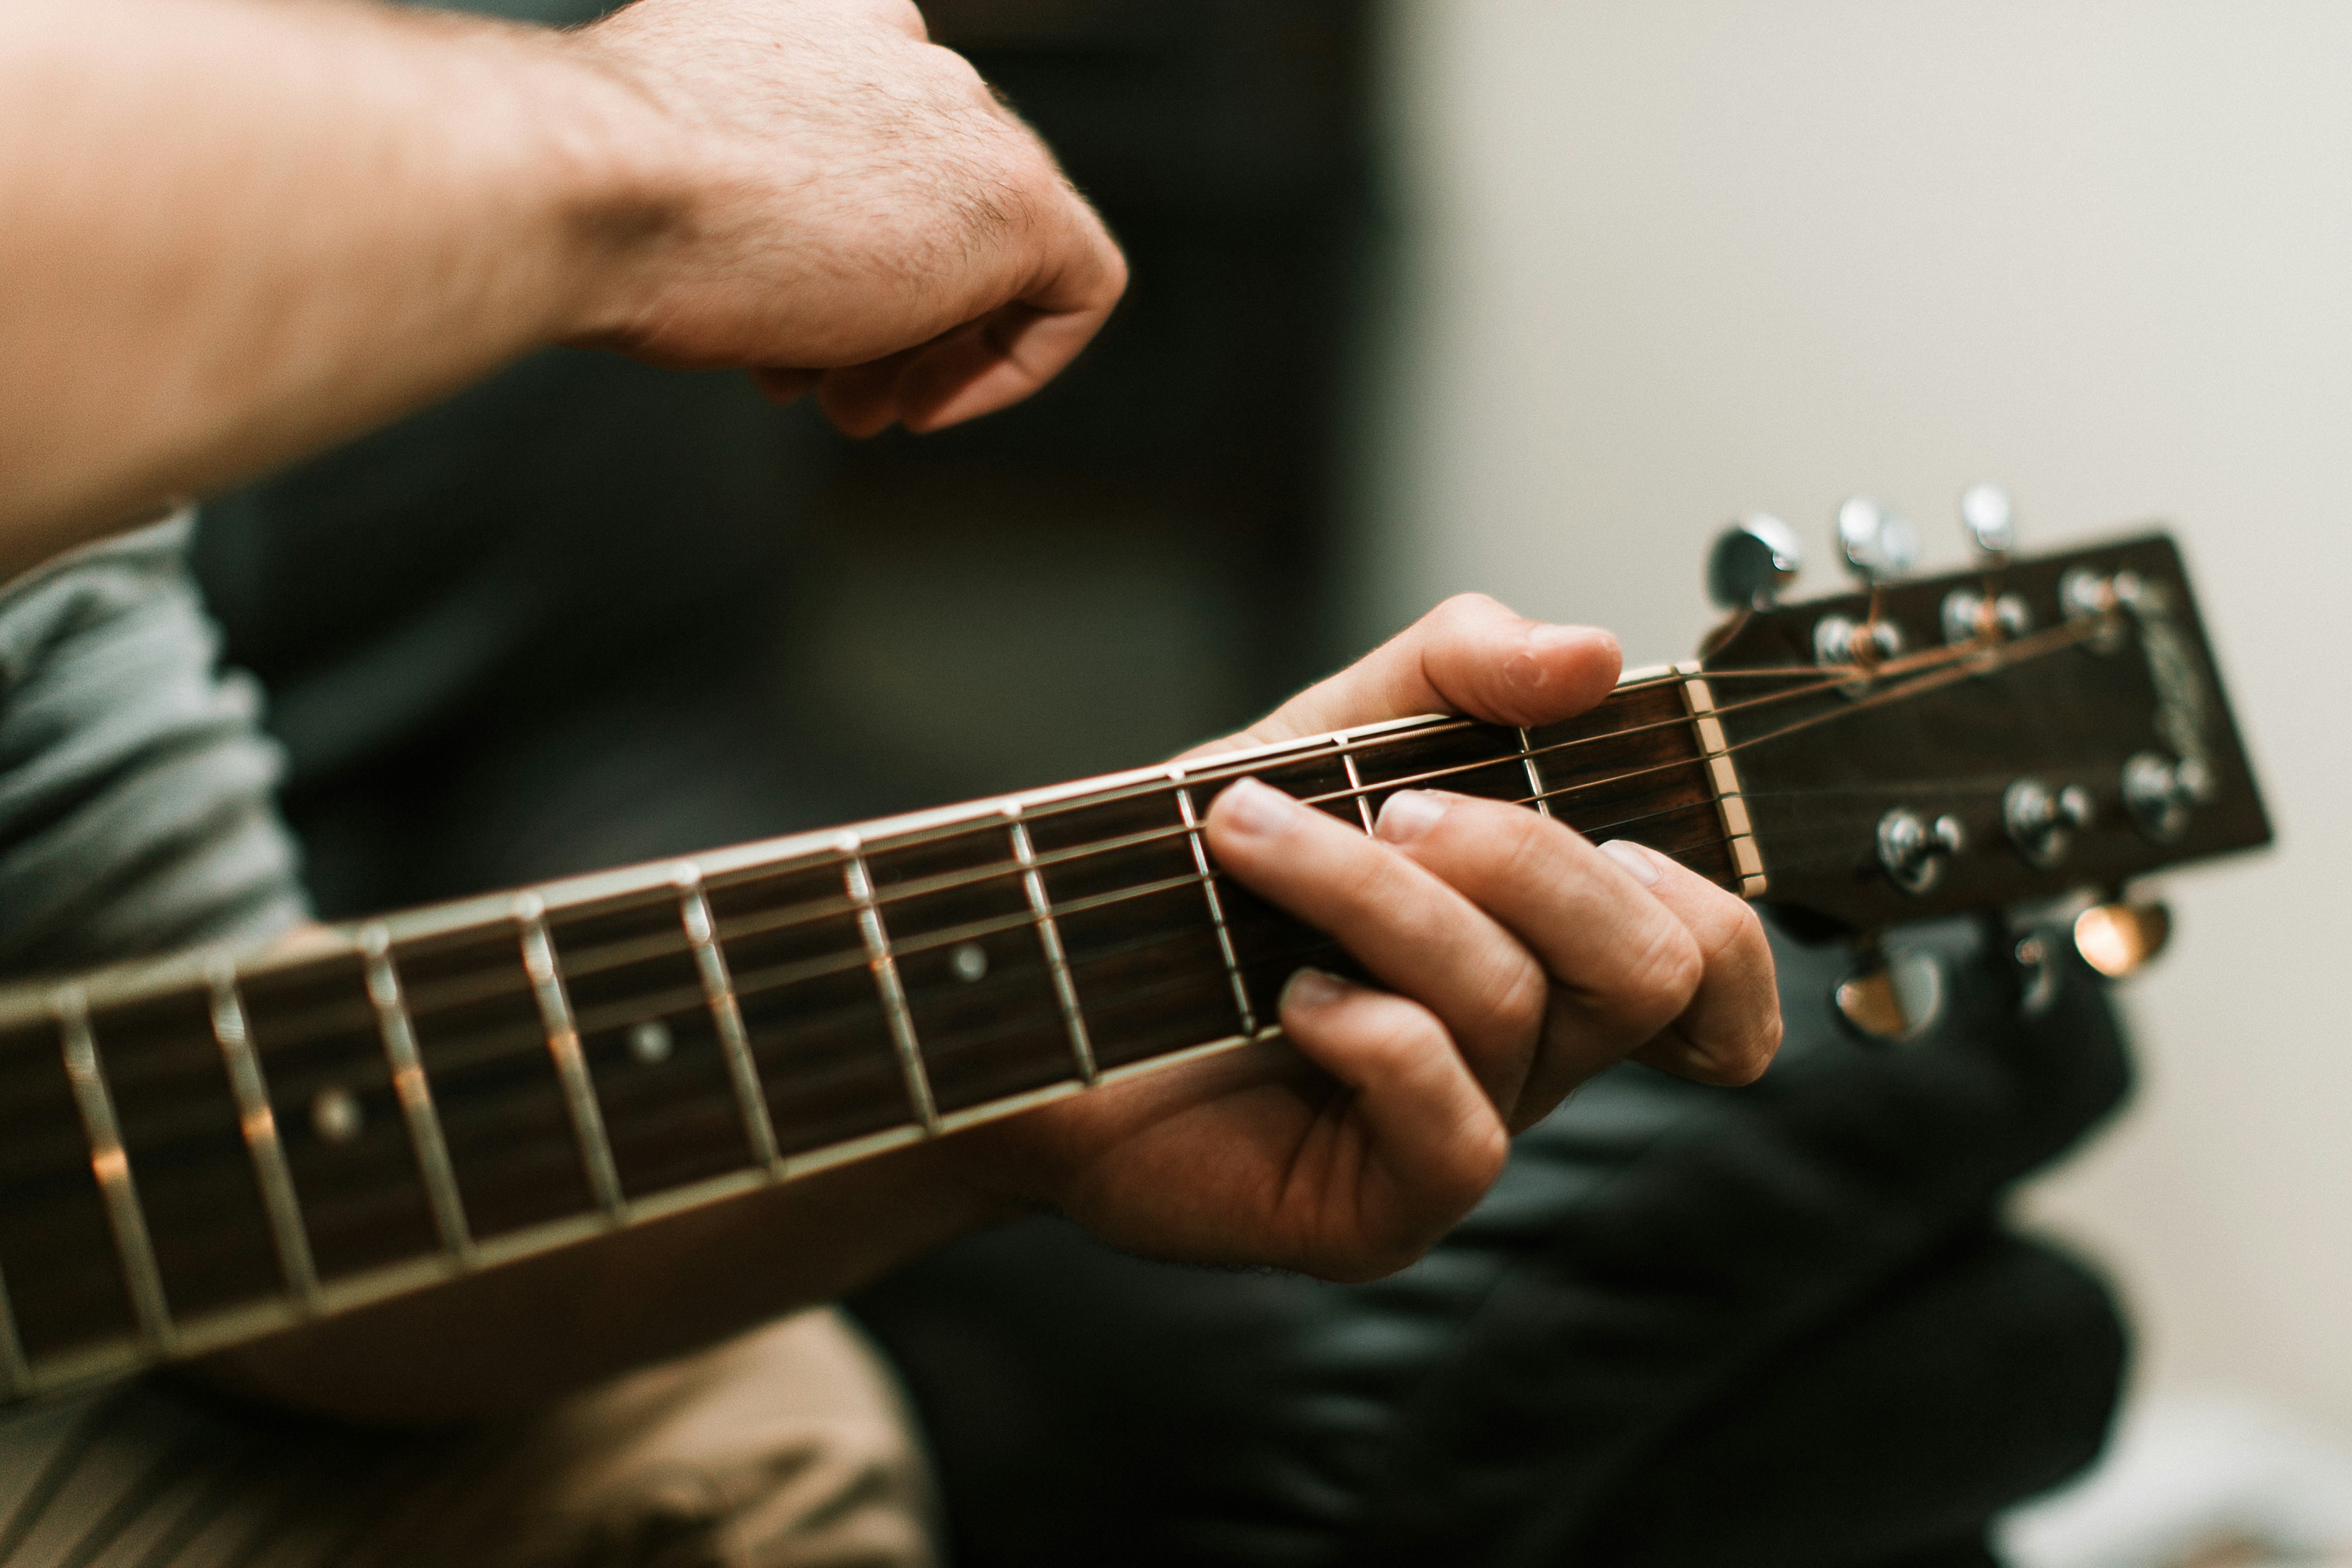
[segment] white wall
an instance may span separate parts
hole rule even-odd
[[[1616,625],[1636,663],[1685,655],[1706,620],[1697,565],[1714,528],[1740,509],[1777,509],[1818,542],[1839,497],[1867,487],[1926,524],[1938,564],[1961,557],[1951,502],[1967,481],[1993,476],[2012,488],[2029,547],[2158,516],[2179,523],[2283,839],[2267,857],[2172,878],[2177,946],[2131,992],[2147,1072],[2127,1124],[2035,1195],[2040,1215],[2090,1242],[2120,1272],[2140,1312],[2147,1377],[2248,1383],[2352,1429],[2352,919],[2346,907],[2352,617],[2352,5],[2309,4],[1734,3],[1730,0],[1391,0],[1391,101],[1404,177],[1406,332],[1387,350],[1370,448],[1381,543],[1361,565],[1366,632],[1459,587],[1489,588],[1532,612]],[[1824,544],[1804,587],[1835,587]]]

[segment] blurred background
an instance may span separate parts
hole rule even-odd
[[[1963,559],[1953,502],[1969,480],[1997,476],[2017,497],[2026,548],[2053,546],[2152,517],[2179,528],[2280,833],[2270,854],[2170,879],[2176,946],[2127,991],[2144,1079],[2121,1125],[2026,1197],[2032,1217],[2101,1258],[2123,1284],[2140,1334],[2140,1390],[2248,1389],[2336,1434],[2352,1433],[2352,1030],[2338,968],[2352,926],[2339,887],[2352,837],[2338,804],[2352,752],[2352,681],[2331,639],[2352,590],[2352,12],[2329,5],[1579,5],[1424,0],[1390,9],[1379,98],[1402,237],[1355,483],[1362,528],[1343,601],[1362,640],[1444,591],[1482,586],[1537,612],[1614,625],[1636,663],[1682,656],[1708,619],[1694,567],[1713,528],[1750,507],[1779,511],[1821,547],[1801,591],[1832,589],[1826,524],[1843,495],[1868,489],[1920,521],[1937,566]]]
[[[1485,589],[1533,613],[1616,627],[1634,664],[1686,656],[1709,621],[1698,569],[1713,532],[1743,510],[1777,511],[1818,546],[1802,591],[1832,591],[1827,520],[1843,495],[1867,489],[1921,522],[1935,568],[1962,559],[1954,501],[1969,481],[1995,477],[2017,497],[2025,549],[2050,548],[2158,517],[2179,528],[2281,837],[2273,852],[2173,878],[2174,950],[2128,988],[2144,1081],[2120,1124],[2023,1197],[2027,1215],[2113,1270],[2138,1326],[2133,1449],[2171,1463],[2218,1431],[2292,1455],[2233,1493],[2252,1518],[2293,1492],[2310,1542],[2352,1539],[2352,1062],[2339,969],[2352,928],[2339,893],[2352,677],[2329,641],[2352,597],[2352,15],[2337,4],[1941,4],[1344,0],[939,0],[925,11],[1044,131],[1131,249],[1134,291],[1092,355],[1030,406],[961,432],[849,445],[727,377],[667,377],[593,355],[546,355],[419,421],[209,509],[204,568],[236,656],[268,680],[296,765],[289,801],[331,915],[1144,762],[1236,724],[1458,589]],[[436,853],[383,855],[386,823],[428,831]],[[567,21],[595,6],[515,0],[509,11]],[[638,744],[619,754],[601,740],[625,709]],[[667,466],[631,465],[651,429]],[[373,509],[436,526],[366,528]]]

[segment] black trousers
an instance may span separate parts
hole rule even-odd
[[[2125,1335],[2105,1288],[2077,1264],[2000,1228],[2004,1189],[2077,1137],[2124,1093],[2126,1054],[2095,981],[2070,970],[2054,1007],[2025,1017],[2001,933],[1956,922],[1905,939],[1944,958],[1954,1000],[1942,1025],[1922,1043],[1891,1050],[1850,1039],[1825,1006],[1846,955],[1776,937],[1790,1035],[1780,1063],[1748,1090],[1709,1090],[1630,1066],[1602,1077],[1517,1144],[1509,1171],[1486,1203],[1429,1260],[1386,1281],[1346,1288],[1285,1275],[1192,1270],[1118,1255],[1059,1221],[1037,1219],[972,1239],[898,1273],[856,1304],[912,1387],[942,1477],[955,1560],[964,1568],[1084,1563],[1451,1563],[1925,1568],[1990,1562],[1982,1542],[1991,1514],[2079,1469],[2103,1442],[2125,1361]]]

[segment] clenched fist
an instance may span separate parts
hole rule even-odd
[[[926,431],[992,411],[1024,398],[1060,371],[1088,342],[1123,291],[1126,266],[1097,217],[1065,179],[1047,150],[959,56],[928,42],[922,18],[908,0],[643,0],[579,36],[581,44],[639,89],[661,125],[646,149],[660,233],[596,303],[604,317],[580,336],[681,366],[756,366],[770,394],[790,398],[814,388],[832,421],[850,434],[868,434],[895,421]]]

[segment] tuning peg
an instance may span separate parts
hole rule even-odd
[[[2111,977],[2121,977],[2136,972],[2160,953],[2168,941],[2172,926],[2168,907],[2160,902],[2133,903],[2116,902],[2095,906],[2081,912],[2073,924],[2073,937],[2078,953],[2093,968]]]
[[[1766,512],[1748,514],[1726,528],[1716,539],[1707,565],[1707,587],[1711,599],[1721,608],[1734,612],[1766,607],[1795,579],[1801,566],[1802,549],[1795,531],[1781,519]]]
[[[1836,515],[1836,535],[1848,569],[1864,582],[1874,584],[1903,576],[1917,562],[1921,548],[1917,529],[1906,519],[1886,508],[1869,496],[1856,495],[1842,504]]]
[[[2011,497],[2003,487],[1989,482],[1980,482],[1970,486],[1960,495],[1959,510],[1963,529],[1981,563],[1988,566],[2004,565],[2014,546],[2014,509]]]

